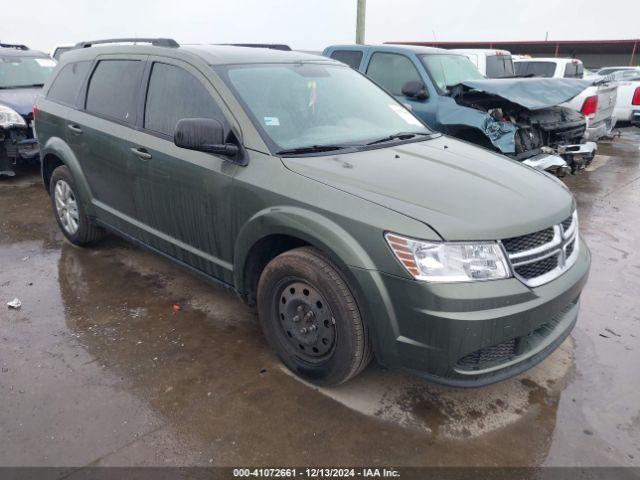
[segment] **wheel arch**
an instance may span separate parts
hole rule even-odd
[[[50,137],[42,148],[41,155],[42,160],[41,171],[42,178],[46,191],[50,193],[49,183],[52,173],[58,166],[65,165],[70,171],[76,184],[77,192],[87,211],[91,211],[91,192],[88,183],[77,158],[71,149],[65,141],[58,137]]]
[[[349,267],[374,268],[373,261],[353,236],[334,222],[321,214],[297,207],[273,207],[260,212],[253,216],[242,228],[235,245],[234,266],[234,283],[242,298],[250,304],[254,303],[258,279],[267,263],[281,253],[302,246],[312,246],[320,251],[338,267],[347,281],[351,283],[356,280],[350,274]]]

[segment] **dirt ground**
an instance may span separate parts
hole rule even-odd
[[[375,364],[349,384],[333,389],[316,389],[289,375],[266,346],[253,311],[243,306],[233,294],[202,282],[166,260],[112,237],[91,249],[77,249],[64,242],[55,223],[49,200],[36,171],[24,171],[14,179],[0,181],[0,466],[260,465],[531,466],[539,465],[640,466],[640,129],[625,129],[622,138],[600,144],[600,154],[586,172],[565,179],[579,202],[580,228],[594,256],[590,279],[583,294],[581,314],[572,336],[553,354],[533,370],[497,385],[468,390],[440,387],[402,373],[383,371]],[[17,296],[22,302],[22,308],[12,311],[5,304]]]

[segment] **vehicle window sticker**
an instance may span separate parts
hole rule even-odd
[[[422,126],[422,124],[407,110],[403,107],[398,105],[392,104],[388,104],[389,108],[407,123],[411,125]]]
[[[308,107],[312,113],[316,113],[317,91],[317,82],[314,80],[310,80],[307,85],[309,92],[309,98]]]
[[[47,58],[36,58],[35,60],[40,66],[45,67],[54,67],[56,66],[56,62],[54,60]]]
[[[280,126],[279,118],[277,117],[264,117],[264,122],[265,126]]]

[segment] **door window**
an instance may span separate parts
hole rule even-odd
[[[403,55],[392,53],[385,53],[379,52],[373,54],[367,70],[367,75],[394,95],[402,95],[402,88],[407,81],[422,81],[417,70],[409,58]]]
[[[112,119],[131,124],[135,124],[136,100],[144,65],[142,61],[132,60],[101,60],[94,71],[89,84],[86,103],[86,110]]]
[[[199,80],[181,67],[160,63],[155,63],[151,73],[145,107],[144,128],[168,136],[173,136],[176,124],[181,118],[205,118],[218,120],[225,124],[224,115],[209,92]]]

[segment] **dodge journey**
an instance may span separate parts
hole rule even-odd
[[[591,256],[579,233],[575,199],[560,181],[501,155],[431,131],[401,103],[362,74],[335,60],[302,53],[231,46],[182,46],[170,39],[136,39],[136,45],[121,45],[109,41],[83,42],[64,55],[34,106],[35,126],[41,147],[42,175],[59,226],[67,240],[78,247],[95,243],[108,230],[167,257],[198,274],[234,290],[247,304],[255,306],[266,340],[288,369],[304,379],[320,385],[339,384],[360,373],[373,358],[385,367],[406,369],[435,382],[459,386],[477,386],[494,382],[526,370],[549,355],[570,334],[578,315],[580,294],[588,274]]]

